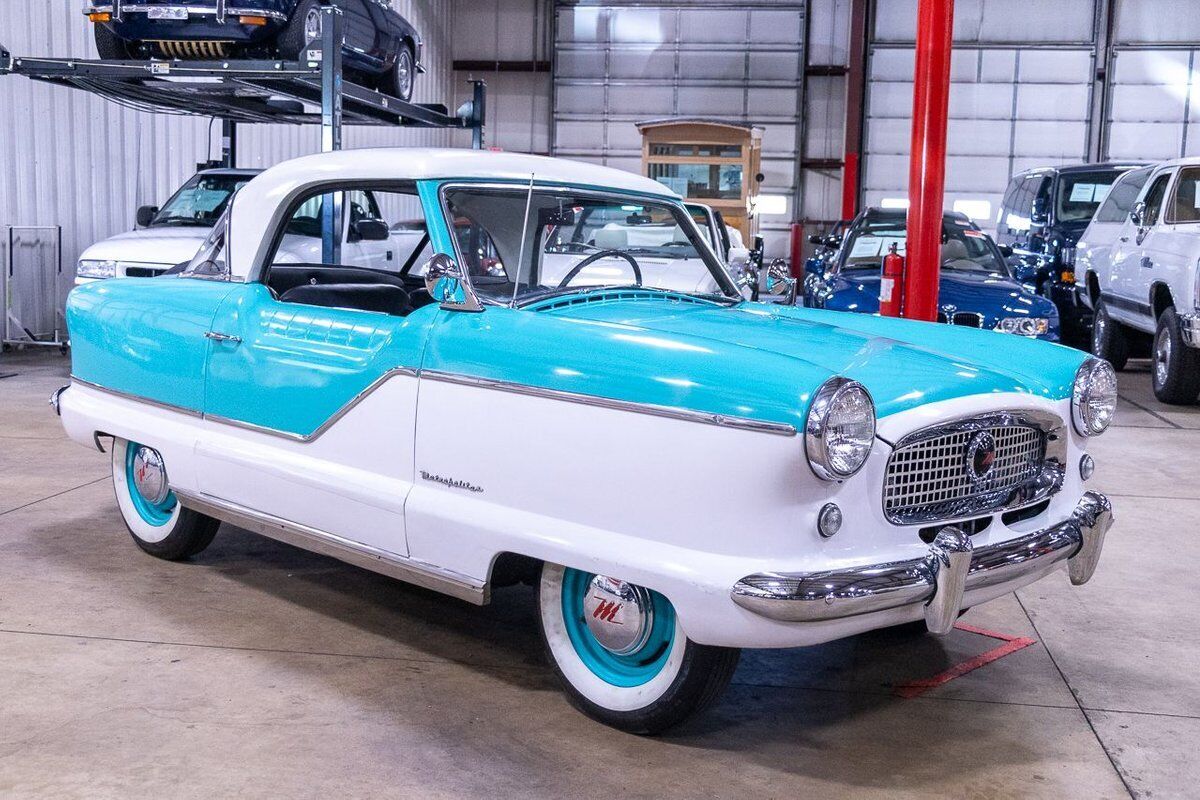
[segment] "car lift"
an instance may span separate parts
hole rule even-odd
[[[474,94],[451,115],[445,105],[414,103],[342,80],[342,10],[336,6],[322,5],[321,37],[310,42],[299,61],[226,59],[216,60],[94,60],[13,56],[0,42],[0,74],[23,75],[31,79],[76,88],[142,111],[208,116],[222,120],[222,164],[227,167],[237,166],[237,123],[321,124],[321,152],[341,150],[343,123],[388,126],[465,129],[472,132],[472,147],[483,148],[486,93],[484,81],[472,81]],[[335,263],[340,239],[332,234],[341,215],[340,196],[335,193],[325,205],[324,260]]]

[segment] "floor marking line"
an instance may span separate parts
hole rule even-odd
[[[909,699],[917,697],[932,689],[942,685],[1013,653],[1037,643],[1037,639],[1010,635],[979,628],[963,623],[955,624],[955,629],[1003,641],[1001,645],[957,664],[932,677],[896,686],[893,693],[902,698]]]
[[[102,481],[109,480],[110,476],[107,475],[91,481],[55,493],[7,510],[0,511],[0,516],[31,507],[32,506],[77,490],[93,485]]]
[[[1178,424],[1164,417],[1160,414],[1152,409],[1141,404],[1125,396],[1118,393],[1118,397],[1124,400],[1139,409],[1145,412],[1176,429],[1179,430],[1185,429],[1184,426]]]

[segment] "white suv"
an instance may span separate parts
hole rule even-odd
[[[1197,280],[1197,266],[1200,259],[1200,157],[1166,162],[1149,169],[1129,172],[1116,183],[1078,243],[1076,275],[1081,297],[1095,310],[1092,351],[1121,370],[1127,358],[1148,349],[1153,358],[1153,387],[1157,398],[1164,403],[1186,404],[1195,402],[1200,392],[1200,285]]]

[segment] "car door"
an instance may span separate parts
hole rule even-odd
[[[1142,209],[1141,225],[1131,219],[1114,246],[1114,270],[1112,316],[1143,331],[1152,331],[1154,326],[1150,303],[1151,272],[1159,237],[1168,228],[1163,212],[1169,186],[1175,173],[1175,168],[1166,168],[1155,173],[1148,183],[1135,207]]]
[[[221,502],[302,525],[326,535],[386,553],[408,555],[404,508],[412,483],[418,368],[437,307],[396,308],[394,314],[354,307],[354,301],[328,303],[326,294],[392,287],[403,278],[379,274],[379,283],[371,283],[373,272],[348,264],[297,264],[272,260],[264,281],[236,285],[213,318],[205,382],[204,422],[197,448],[201,492]]]
[[[1191,273],[1195,258],[1195,232],[1200,222],[1200,166],[1180,167],[1169,190],[1162,214],[1162,223],[1150,232],[1143,244],[1142,263],[1148,283],[1146,299],[1153,307],[1153,300],[1157,287],[1162,286],[1170,290],[1173,303],[1190,312],[1193,306]]]
[[[339,0],[338,4],[344,11],[344,47],[347,52],[347,61],[353,66],[377,72],[382,70],[383,64],[379,56],[378,38],[379,34],[372,13],[373,0]]]

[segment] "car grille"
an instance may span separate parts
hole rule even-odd
[[[159,275],[166,271],[170,267],[164,266],[140,266],[126,265],[124,271],[125,277],[154,277]]]
[[[1061,482],[1061,471],[1045,476],[1047,434],[1039,427],[1007,414],[962,421],[919,431],[901,440],[889,459],[884,480],[883,503],[885,515],[895,524],[913,524],[955,519],[988,513],[1022,502],[1040,499],[1056,490]],[[976,478],[970,462],[969,446],[981,431],[990,434],[995,448],[994,464],[984,478]]]
[[[950,316],[943,312],[938,312],[938,322],[945,324],[979,328],[983,328],[983,315],[975,312],[957,312]]]

